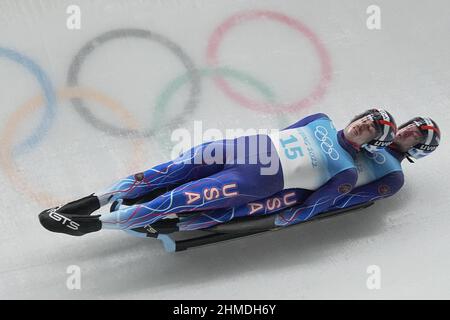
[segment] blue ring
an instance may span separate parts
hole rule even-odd
[[[56,113],[56,95],[52,84],[48,77],[41,67],[34,62],[29,58],[11,49],[0,47],[0,57],[4,57],[21,65],[31,72],[38,82],[44,94],[46,105],[46,110],[40,123],[33,134],[17,145],[14,148],[13,152],[20,154],[24,153],[39,143],[47,132],[51,125]]]

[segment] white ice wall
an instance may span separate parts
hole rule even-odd
[[[449,124],[450,42],[450,6],[449,2],[373,1],[224,0],[168,1],[45,1],[2,0],[0,4],[0,139],[2,153],[0,173],[0,298],[9,298],[387,298],[449,298],[450,272],[450,221],[447,196],[449,151],[446,135]],[[49,233],[39,225],[37,214],[49,205],[86,195],[124,176],[169,159],[171,147],[169,124],[191,130],[194,120],[202,120],[205,128],[277,128],[312,113],[325,112],[340,126],[344,126],[351,116],[371,106],[384,106],[395,115],[399,124],[416,115],[429,115],[438,122],[443,133],[442,145],[435,154],[414,164],[404,163],[406,184],[399,194],[359,214],[340,217],[250,239],[174,254],[166,254],[159,243],[132,238],[117,232],[107,232],[75,238]],[[156,134],[144,139],[118,137],[96,129],[77,113],[68,98],[67,77],[71,61],[85,43],[105,32],[126,28],[146,29],[178,48],[170,50],[157,41],[130,37],[101,44],[84,60],[79,77],[87,105],[95,116],[112,125],[137,129],[158,127]],[[160,103],[168,84],[184,74],[189,63],[206,74],[209,69],[208,44],[216,28],[229,17],[257,10],[268,11],[267,16],[283,16],[282,22],[267,18],[244,19],[226,33],[218,51],[218,66],[234,70],[226,74],[233,89],[249,99],[259,102],[269,101],[280,110],[271,113],[252,109],[226,95],[205,75],[196,86],[184,85],[164,104]],[[82,291],[69,291],[66,287],[66,267],[73,264],[82,269]],[[381,30],[368,30],[366,8],[375,3],[381,8]],[[66,29],[67,7],[74,4],[81,8],[81,30]],[[382,273],[381,290],[367,290],[368,265],[379,265]],[[30,72],[18,55],[24,55],[39,65],[45,75]],[[289,114],[282,107],[309,97],[316,88],[319,93]],[[48,98],[63,95],[51,109],[39,100],[45,86]],[[184,107],[194,90],[194,111],[186,113]],[[37,135],[37,143],[20,148],[22,142]],[[184,122],[173,120],[182,115]]]

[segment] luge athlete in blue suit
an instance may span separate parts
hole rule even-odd
[[[195,147],[184,153],[178,158],[121,180],[105,191],[93,194],[65,205],[43,211],[40,215],[42,225],[52,231],[75,235],[81,235],[103,229],[117,229],[136,234],[153,230],[160,220],[169,220],[178,225],[179,221],[191,217],[194,212],[211,212],[231,208],[246,208],[250,205],[253,211],[235,210],[234,215],[264,214],[276,209],[301,204],[302,208],[293,214],[278,214],[275,225],[283,226],[301,222],[336,205],[337,201],[351,191],[357,182],[358,176],[354,160],[361,147],[370,152],[386,147],[393,141],[396,131],[395,120],[386,110],[372,109],[354,118],[345,129],[338,132],[326,114],[310,115],[276,134],[247,136],[234,139],[209,142]],[[279,207],[277,202],[260,208],[261,201],[273,196],[280,197],[282,203]],[[91,215],[96,209],[112,202],[111,212],[101,215]],[[133,205],[133,200],[147,196],[149,201]]]
[[[351,191],[337,198],[333,205],[323,211],[342,209],[392,196],[400,190],[404,183],[404,178],[401,163],[406,157],[412,163],[412,158],[417,159],[423,158],[431,153],[439,146],[441,135],[439,127],[433,119],[425,117],[416,117],[401,125],[392,144],[383,149],[369,151],[364,149],[356,154],[354,161],[358,174],[357,182]],[[238,216],[257,214],[278,214],[274,216],[274,221],[285,221],[293,217],[298,216],[308,208],[306,201],[312,192],[307,192],[302,195],[305,202],[291,206],[286,206],[284,199],[297,190],[285,190],[271,197],[236,208],[232,208],[210,212],[204,212],[184,218],[177,223],[176,231],[182,231],[202,229],[226,222]]]

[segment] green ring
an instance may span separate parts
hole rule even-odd
[[[211,69],[207,68],[198,70],[198,74],[202,77],[211,77],[217,75],[224,77],[229,77],[249,85],[255,88],[271,103],[275,103],[275,95],[269,86],[249,75],[237,70],[225,67]],[[190,76],[190,72],[186,72],[186,73],[169,82],[166,87],[157,98],[155,111],[153,117],[153,127],[156,132],[161,126],[162,113],[167,105],[169,104],[170,100],[179,89],[188,82]],[[283,128],[287,122],[286,118],[282,113],[279,117],[279,123]]]

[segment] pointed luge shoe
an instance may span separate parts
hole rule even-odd
[[[99,219],[100,215],[91,216],[90,214],[101,207],[97,197],[93,195],[90,195],[86,197],[69,203],[63,206],[56,207],[45,210],[39,214],[39,218],[41,225],[49,231],[68,234],[74,236],[79,236],[93,232],[98,231],[102,228],[102,224]]]

